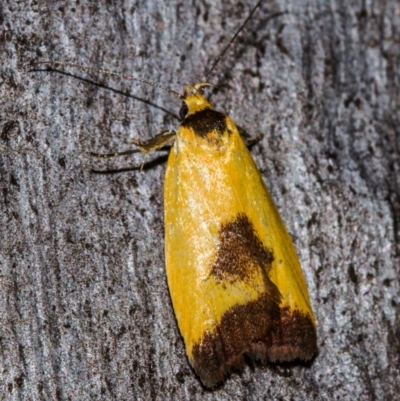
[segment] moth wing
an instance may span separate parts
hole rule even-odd
[[[286,361],[296,359],[310,359],[314,353],[316,345],[315,322],[308,295],[307,288],[293,244],[253,160],[231,120],[226,117],[225,143],[217,147],[214,136],[200,137],[191,128],[180,127],[168,161],[165,184],[165,243],[167,278],[177,321],[186,346],[186,351],[192,365],[204,384],[210,387],[221,381],[229,370],[243,362],[243,355],[274,361]]]

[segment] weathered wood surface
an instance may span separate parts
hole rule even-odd
[[[71,69],[62,73],[28,72],[37,60],[72,61],[148,78],[182,92],[183,85],[202,80],[207,68],[245,16],[255,1],[98,1],[18,2],[7,0],[0,5],[0,40],[1,62],[0,95],[1,250],[0,285],[0,399],[9,400],[335,400],[399,400],[400,388],[399,254],[400,188],[400,3],[396,1],[266,1],[210,79],[219,87],[210,100],[252,134],[265,133],[264,139],[251,150],[296,244],[318,321],[318,354],[311,364],[248,366],[214,391],[204,390],[188,364],[171,305],[164,270],[163,239],[163,181],[166,153],[153,157],[143,172],[137,171],[141,157],[105,161],[91,158],[87,153],[129,149],[131,138],[148,138],[164,129],[177,127],[179,102],[166,93],[146,86]],[[268,21],[269,11],[289,11],[284,16]],[[92,170],[107,170],[107,175]]]

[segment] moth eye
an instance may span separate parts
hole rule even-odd
[[[181,108],[179,112],[179,115],[182,120],[184,120],[188,112],[188,105],[187,107],[186,103],[183,103]]]

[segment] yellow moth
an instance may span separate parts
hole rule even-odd
[[[235,125],[230,118],[215,110],[202,93],[207,82],[185,87],[184,96],[174,92],[183,102],[180,114],[182,121],[177,131],[166,131],[145,142],[134,141],[140,151],[146,154],[174,141],[167,164],[164,192],[165,228],[165,255],[168,284],[176,317],[190,363],[205,386],[213,387],[224,379],[231,369],[242,366],[245,356],[259,360],[279,361],[308,360],[314,355],[316,347],[316,324],[310,303],[306,283],[291,239],[257,168]],[[98,157],[109,157],[135,153],[138,149],[109,154],[92,154]],[[228,45],[232,42],[261,2],[260,0]],[[152,82],[129,77],[133,79],[166,89]],[[96,70],[113,75],[110,71]],[[73,66],[77,65],[65,63],[57,63]]]
[[[189,360],[204,385],[212,387],[224,379],[227,372],[243,363],[244,355],[257,359],[274,361],[308,360],[313,356],[316,346],[316,326],[308,295],[307,288],[293,244],[256,166],[235,125],[230,118],[215,110],[201,93],[202,83],[185,88],[184,103],[186,115],[176,133],[167,166],[164,191],[165,229],[165,254],[168,283],[175,313]]]

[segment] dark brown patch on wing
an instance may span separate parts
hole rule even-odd
[[[310,317],[298,311],[291,311],[287,308],[279,309],[280,295],[277,287],[272,293],[266,293],[257,300],[244,305],[239,305],[232,308],[225,313],[220,323],[213,333],[205,333],[200,343],[194,346],[191,363],[205,386],[213,387],[224,379],[231,369],[243,366],[245,354],[255,360],[278,362],[291,361],[296,359],[309,360],[314,355],[316,347],[316,335],[315,328]]]
[[[264,338],[279,324],[280,316],[280,312],[279,305],[281,298],[280,294],[276,286],[269,280],[269,285],[265,293],[258,300],[250,302],[245,305],[237,305],[228,310],[223,316],[220,323],[213,333],[206,332],[199,344],[195,344],[192,351],[192,364],[196,372],[199,376],[203,384],[208,387],[213,387],[224,378],[227,372],[233,367],[240,367],[243,362],[244,354],[251,354],[253,345],[261,344]]]
[[[274,259],[272,251],[263,245],[256,232],[253,225],[249,219],[245,214],[239,214],[235,220],[222,225],[219,234],[220,242],[217,255],[217,259],[212,268],[211,273],[217,280],[231,283],[238,280],[243,280],[251,274],[256,269],[261,269],[261,273],[266,277],[269,270]]]
[[[195,134],[201,137],[206,138],[208,134],[215,130],[220,137],[227,129],[226,119],[225,115],[219,112],[212,109],[204,109],[188,116],[182,121],[181,126],[187,128],[191,128]]]
[[[268,358],[271,362],[280,362],[291,361],[295,359],[307,360],[311,359],[315,352],[316,348],[316,330],[309,316],[297,310],[291,311],[289,307],[281,308],[280,324],[270,333],[270,345],[267,352]]]

